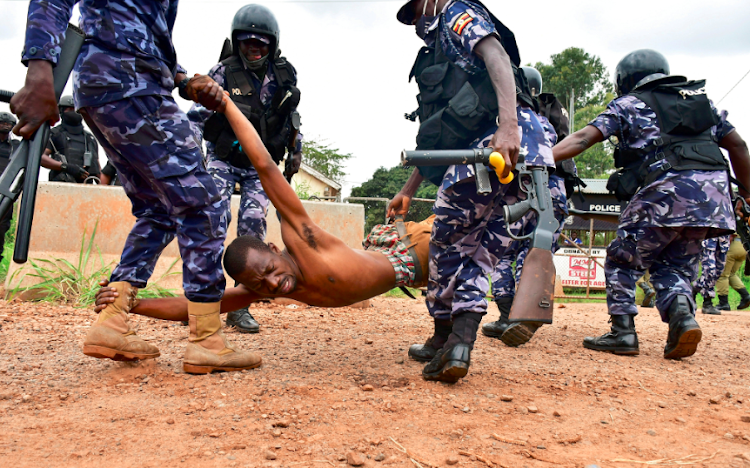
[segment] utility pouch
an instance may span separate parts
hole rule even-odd
[[[430,104],[438,100],[443,94],[443,81],[451,63],[445,62],[430,66],[423,70],[421,74],[417,78],[417,82],[419,86],[421,103]]]
[[[475,134],[486,127],[489,119],[489,114],[486,108],[482,105],[478,96],[470,83],[466,81],[459,91],[449,102],[445,112],[444,121],[458,133],[463,134],[468,133]],[[448,148],[451,146],[444,146]]]
[[[229,124],[224,114],[216,112],[204,122],[203,139],[206,141],[216,144],[222,132]]]
[[[620,169],[610,175],[606,186],[607,190],[615,195],[618,201],[629,201],[633,197],[640,187],[642,181],[639,176],[637,167],[630,167]]]

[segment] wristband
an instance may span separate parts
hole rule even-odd
[[[187,100],[191,100],[187,92],[187,86],[189,82],[190,79],[186,77],[176,85],[179,91],[179,95],[184,99]]]

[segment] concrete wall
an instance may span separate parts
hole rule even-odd
[[[29,254],[29,259],[43,259],[63,258],[77,265],[84,230],[88,238],[99,220],[94,244],[99,249],[104,264],[114,267],[119,260],[126,238],[135,221],[131,213],[131,205],[122,188],[47,182],[41,182],[38,188]],[[360,248],[364,235],[364,205],[304,201],[303,204],[315,223],[346,242],[351,248]],[[174,260],[178,260],[172,271],[182,272],[182,267],[176,241],[172,241],[163,252],[152,276],[162,286],[182,290],[181,274],[162,278]],[[282,245],[279,222],[272,205],[268,214],[268,233],[266,241]],[[233,218],[230,225],[226,245],[236,237],[236,215],[239,204],[239,196],[233,196],[232,203]],[[18,269],[29,265],[19,265],[11,262],[5,290],[17,285],[23,274],[17,274],[11,286],[10,279]],[[99,254],[95,252],[89,265],[95,270],[101,266]],[[26,276],[22,284],[29,285],[34,283],[34,279]]]

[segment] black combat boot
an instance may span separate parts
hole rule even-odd
[[[495,301],[500,312],[500,318],[496,321],[483,325],[481,329],[484,335],[495,338],[500,338],[510,325],[509,321],[509,316],[514,298],[512,297],[502,297],[497,299]]]
[[[696,351],[699,343],[702,337],[702,332],[692,313],[688,297],[683,295],[677,295],[671,304],[668,311],[669,323],[669,331],[667,341],[664,352],[664,359],[677,359],[692,356]]]
[[[434,333],[423,345],[417,344],[411,345],[408,351],[408,356],[413,359],[419,362],[427,362],[431,361],[446,342],[452,330],[453,322],[450,320],[444,320],[434,319]]]
[[[704,300],[702,307],[702,312],[703,314],[714,315],[721,315],[721,311],[716,308],[713,303],[713,299],[706,297]]]
[[[259,324],[250,313],[247,307],[228,313],[226,319],[226,325],[234,327],[241,333],[259,333]]]
[[[635,315],[610,315],[611,331],[599,337],[586,337],[583,342],[584,348],[600,351],[610,352],[620,355],[639,355],[639,346],[638,339],[634,324],[634,319]]]
[[[654,308],[654,300],[656,293],[653,288],[652,289],[647,282],[643,282],[640,286],[644,293],[644,298],[642,302],[641,306],[647,308]]]
[[[719,295],[718,298],[719,302],[716,308],[721,311],[730,311],[731,307],[728,300],[728,295]]]
[[[741,299],[740,302],[736,309],[745,309],[750,306],[750,295],[747,290],[748,289],[743,288],[736,291],[741,295]]]
[[[455,383],[466,375],[470,365],[470,356],[477,334],[482,317],[481,313],[465,312],[455,316],[453,322],[453,330],[445,344],[437,353],[433,359],[423,368],[423,379]]]

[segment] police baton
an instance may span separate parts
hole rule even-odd
[[[23,191],[25,195],[21,201],[13,260],[17,263],[23,263],[27,262],[31,230],[41,158],[48,143],[50,132],[50,127],[48,123],[44,123],[34,134],[30,139],[24,139],[21,144],[11,156],[11,161],[0,177],[0,219],[8,214],[14,202]],[[59,101],[85,38],[84,31],[69,23],[66,33],[66,37],[62,45],[58,62],[53,71],[53,80],[56,100]],[[9,102],[15,93],[0,90],[0,101]]]

